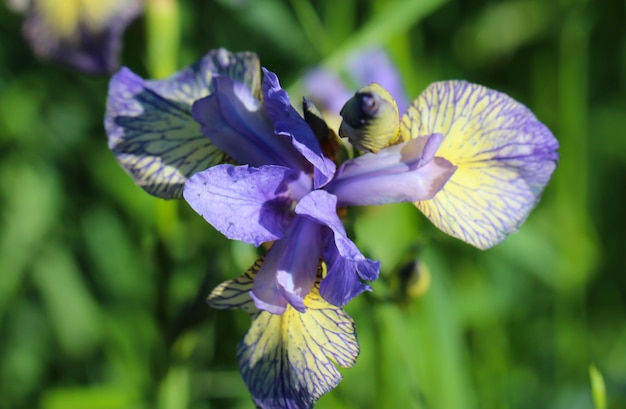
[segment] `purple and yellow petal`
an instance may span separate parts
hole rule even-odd
[[[433,199],[416,202],[416,206],[441,230],[481,249],[486,249],[500,242],[509,234],[516,230],[539,200],[544,187],[549,180],[558,160],[558,143],[546,126],[537,120],[530,110],[510,97],[482,86],[460,81],[449,81],[431,84],[413,103],[402,120],[402,131],[407,139],[439,133],[444,136],[436,155],[446,159],[459,168]]]
[[[276,409],[300,409],[311,408],[322,395],[336,387],[342,377],[335,365],[350,367],[354,364],[359,353],[359,348],[352,319],[341,309],[327,303],[319,294],[316,285],[305,299],[306,313],[302,314],[289,305],[282,315],[274,315],[264,311],[259,313],[254,320],[250,329],[238,347],[238,360],[243,378],[251,393],[255,403],[259,408]]]
[[[119,58],[122,42],[122,35],[127,26],[142,12],[143,2],[139,0],[64,0],[62,7],[57,0],[33,0],[30,4],[24,27],[25,36],[34,52],[41,58],[50,60],[76,68],[90,74],[109,74],[119,67]]]
[[[200,131],[199,126],[192,117],[191,106],[195,100],[210,94],[214,91],[213,75],[231,76],[258,91],[260,86],[258,58],[252,53],[230,53],[222,48],[210,52],[196,63],[165,80],[144,80],[125,67],[113,76],[109,85],[105,125],[109,140],[109,146],[116,156],[121,166],[127,171],[137,184],[151,194],[165,199],[180,198],[186,179],[195,173],[226,160],[226,155],[215,146]]]
[[[280,239],[286,235],[291,221],[288,210],[292,204],[289,192],[291,183],[298,185],[300,173],[291,169],[280,166],[266,166],[259,168],[254,168],[247,165],[237,166],[223,164],[214,166],[191,176],[185,185],[183,196],[190,206],[208,222],[228,238],[253,244],[257,246],[262,243]]]

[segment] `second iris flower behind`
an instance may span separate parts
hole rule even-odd
[[[248,163],[253,166],[218,165],[196,174],[185,183],[183,195],[187,202],[211,224],[227,237],[256,245],[276,240],[257,274],[251,294],[258,308],[280,315],[288,303],[301,312],[305,310],[303,299],[314,286],[319,258],[326,262],[329,271],[320,284],[320,295],[334,305],[341,306],[369,287],[362,280],[371,281],[378,277],[380,263],[365,258],[347,235],[337,212],[337,206],[378,204],[431,199],[457,169],[450,162],[434,155],[442,138],[439,134],[418,138],[382,151],[376,155],[370,154],[344,162],[337,172],[333,163],[324,156],[311,129],[291,105],[286,92],[281,89],[275,74],[264,69],[263,90],[263,103],[257,100],[244,85],[225,77],[215,78],[215,93],[193,104],[193,114],[212,143],[240,163]]]

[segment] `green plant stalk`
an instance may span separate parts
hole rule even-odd
[[[165,78],[174,73],[178,68],[178,60],[180,40],[180,19],[179,6],[177,0],[146,0],[146,39],[147,43],[146,66],[151,78]],[[159,200],[156,207],[158,233],[163,240],[169,241],[174,233],[177,222],[178,204],[176,200],[167,201]]]

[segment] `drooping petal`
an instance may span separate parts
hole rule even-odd
[[[546,126],[540,122],[526,107],[506,95],[481,86],[461,81],[449,81],[432,84],[413,103],[402,120],[403,131],[412,138],[439,133],[444,136],[437,153],[459,168],[433,199],[416,202],[417,206],[438,228],[451,235],[482,249],[488,248],[502,241],[506,235],[516,230],[536,204],[556,165],[558,158],[558,143]]]
[[[122,68],[110,81],[105,120],[105,126],[109,139],[109,146],[116,156],[120,164],[133,178],[137,184],[153,195],[168,199],[180,197],[186,179],[197,172],[224,161],[226,156],[201,133],[198,124],[192,119],[191,108],[194,101],[213,92],[214,88],[212,78],[214,74],[231,76],[257,92],[260,88],[259,62],[255,54],[247,52],[234,54],[222,49],[211,51],[196,63],[165,80],[144,80],[126,68]]]
[[[358,355],[359,349],[352,319],[339,308],[331,305],[319,296],[319,290],[315,286],[305,299],[306,313],[302,314],[289,305],[282,315],[275,315],[268,312],[261,312],[254,320],[250,329],[238,347],[238,360],[243,378],[253,397],[255,404],[264,409],[301,409],[312,408],[316,400],[338,385],[342,377],[335,367],[333,362],[342,367],[352,367]]]
[[[281,88],[277,77],[273,72],[263,69],[264,74],[263,85],[264,104],[268,115],[273,123],[276,134],[290,138],[294,147],[307,161],[313,165],[315,177],[314,178],[314,188],[319,188],[328,182],[332,177],[335,171],[335,167],[332,161],[325,157],[315,135],[310,127],[291,105],[287,92]]]
[[[307,217],[328,228],[332,234],[329,240],[325,240],[325,248],[323,256],[329,268],[327,276],[321,282],[320,290],[323,297],[332,304],[340,306],[344,305],[355,296],[368,289],[369,286],[362,284],[360,280],[372,281],[378,278],[380,267],[380,262],[370,260],[364,257],[353,242],[348,238],[342,223],[336,213],[337,199],[334,195],[322,190],[316,190],[301,199],[295,209],[296,214]]]
[[[284,239],[275,242],[267,254],[265,261],[257,274],[251,295],[257,307],[275,314],[282,314],[288,304],[300,312],[305,313],[304,298],[311,290],[315,282],[318,263],[321,255],[321,248],[322,244],[321,233],[322,226],[307,218],[296,216],[291,223],[289,231]]]
[[[140,0],[120,0],[98,1],[64,0],[62,6],[55,0],[33,0],[30,4],[23,31],[32,49],[40,58],[47,59],[73,67],[90,74],[109,74],[119,67],[122,35],[127,26],[141,13],[144,3]]]
[[[215,91],[211,96],[196,101],[193,106],[193,118],[200,123],[202,132],[215,146],[232,157],[236,162],[249,164],[253,166],[274,165],[281,165],[296,169],[305,168],[306,162],[291,145],[291,142],[277,136],[274,131],[274,126],[268,116],[262,103],[242,84],[226,77],[219,77],[214,79]]]
[[[441,141],[441,135],[434,135],[417,138],[410,141],[383,149],[376,153],[370,153],[345,162],[337,172],[337,177],[326,187],[327,191],[337,196],[339,206],[370,205],[377,205],[389,203],[412,202],[431,198],[441,190],[456,169],[450,162],[443,158],[434,156]]]
[[[244,274],[234,279],[226,281],[217,286],[211,293],[206,300],[208,305],[213,308],[223,310],[241,309],[251,315],[256,315],[259,311],[256,307],[249,293],[252,289],[255,276],[262,265],[264,261],[264,257],[260,257]]]
[[[353,321],[341,308],[331,305],[320,296],[319,287],[323,265],[317,267],[317,282],[305,298],[306,313],[302,314],[289,305],[281,316],[257,310],[249,295],[263,261],[259,259],[248,271],[238,278],[223,283],[213,290],[207,301],[210,306],[219,309],[242,309],[253,316],[252,326],[238,347],[238,359],[243,378],[251,393],[256,404],[263,408],[309,408],[325,393],[336,387],[342,377],[332,363],[345,368],[353,366],[360,352]]]
[[[218,165],[195,174],[186,182],[183,196],[190,206],[208,222],[228,238],[258,245],[262,243],[279,239],[285,236],[291,219],[288,211],[292,201],[290,190],[301,183],[301,173],[281,166],[265,166],[258,169],[246,166]]]

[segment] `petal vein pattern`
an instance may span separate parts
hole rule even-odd
[[[433,199],[416,202],[416,206],[441,230],[481,249],[486,249],[502,241],[506,235],[515,231],[538,201],[545,185],[549,180],[558,160],[558,143],[549,130],[524,106],[506,95],[481,86],[461,81],[448,81],[431,84],[412,104],[402,120],[402,133],[411,138],[438,133],[444,137],[437,154],[459,167],[442,189]]]
[[[212,144],[200,131],[200,127],[192,118],[191,107],[194,101],[214,92],[213,76],[218,75],[230,76],[248,86],[256,94],[260,94],[260,68],[256,55],[248,52],[235,54],[222,49],[210,51],[202,60],[164,80],[144,80],[126,68],[122,68],[110,81],[105,120],[105,126],[109,139],[109,148],[113,151],[122,167],[127,171],[137,184],[149,193],[161,198],[170,199],[181,197],[183,185],[187,178],[197,172],[227,160],[227,156]]]
[[[323,264],[318,269],[318,280],[312,291],[305,297],[306,313],[301,313],[289,305],[283,315],[276,315],[256,309],[249,295],[256,274],[263,260],[259,259],[245,274],[236,279],[224,283],[217,287],[208,298],[209,306],[221,309],[241,308],[253,316],[252,326],[238,347],[238,359],[243,378],[253,396],[255,403],[261,408],[311,408],[317,399],[337,385],[342,378],[332,362],[342,367],[352,367],[359,353],[359,347],[352,319],[340,308],[327,303],[319,294],[319,281],[322,275]]]

